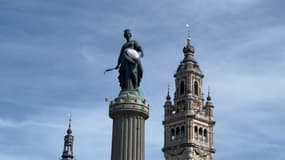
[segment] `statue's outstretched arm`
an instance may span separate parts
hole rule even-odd
[[[120,53],[120,54],[118,58],[117,64],[115,68],[118,69],[119,68],[121,64],[121,60],[123,55],[124,47],[122,47]]]

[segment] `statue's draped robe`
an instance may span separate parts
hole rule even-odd
[[[118,60],[118,64],[120,64],[119,73],[118,80],[119,78],[120,85],[122,90],[129,90],[138,89],[143,73],[142,66],[140,60],[135,62],[135,63],[130,61],[125,57],[124,53],[127,48],[130,48],[135,50],[138,52],[142,52],[142,49],[140,45],[134,40],[130,40],[123,45],[121,49],[120,55]]]

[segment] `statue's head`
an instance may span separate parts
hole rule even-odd
[[[129,29],[125,29],[124,32],[124,37],[128,40],[132,37],[131,30]]]

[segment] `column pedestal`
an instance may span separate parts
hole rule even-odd
[[[149,105],[145,99],[140,98],[137,92],[121,92],[119,96],[115,100],[111,101],[109,111],[109,115],[113,120],[112,143],[111,160],[144,160],[145,138],[145,121],[149,115]]]

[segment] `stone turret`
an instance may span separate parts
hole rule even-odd
[[[74,156],[73,155],[73,146],[74,136],[72,135],[71,122],[71,117],[70,115],[68,128],[66,132],[67,133],[64,138],[64,144],[63,153],[61,157],[62,157],[62,160],[73,160]]]

